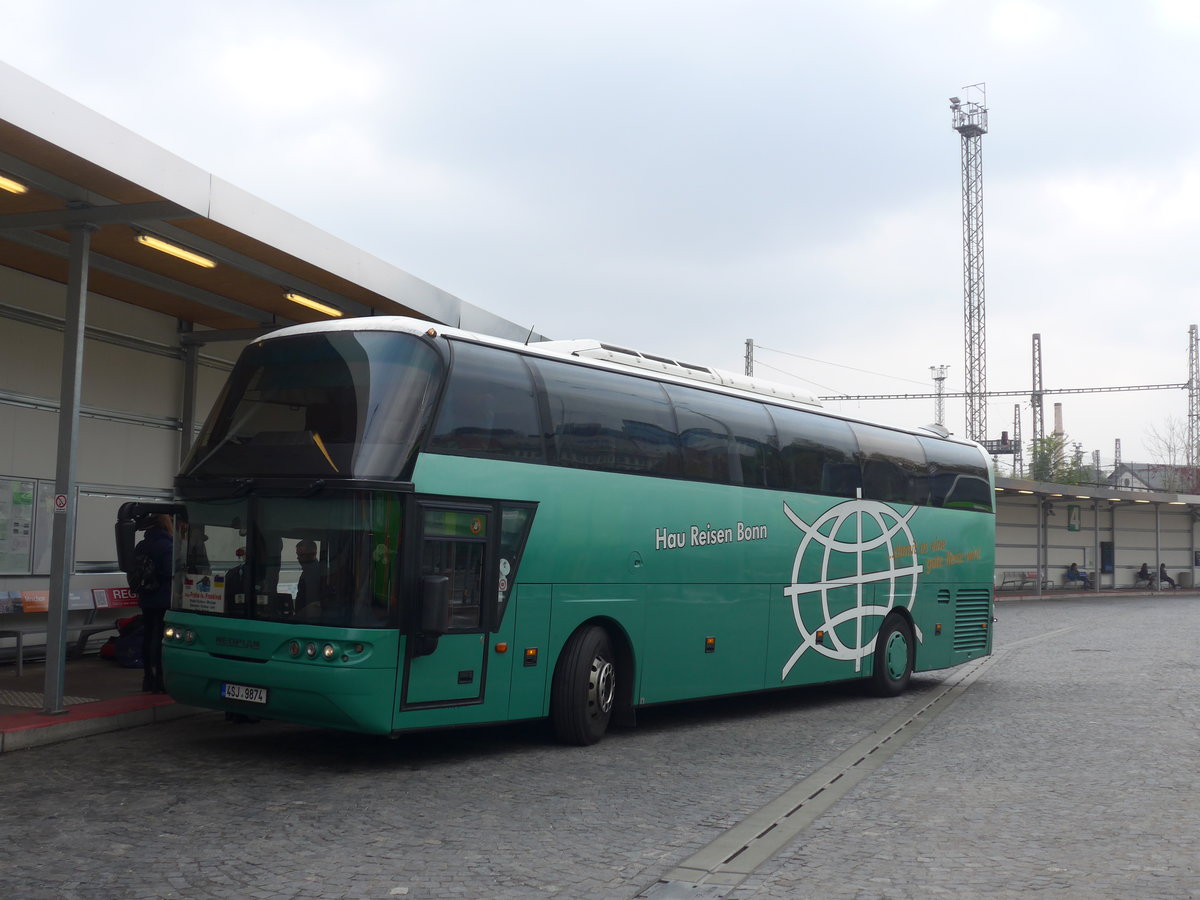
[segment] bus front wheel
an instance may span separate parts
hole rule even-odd
[[[561,655],[553,677],[551,696],[551,718],[556,736],[565,743],[577,745],[595,744],[606,732],[612,713],[616,691],[616,671],[611,643],[607,632],[599,626],[589,626],[574,633],[568,641]]]
[[[876,638],[870,689],[874,695],[884,697],[897,696],[907,688],[912,674],[914,654],[914,640],[912,630],[906,619],[899,615],[892,615],[885,620]]]

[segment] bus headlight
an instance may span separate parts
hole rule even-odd
[[[165,639],[170,640],[177,638],[177,629],[173,626],[167,626],[164,630],[163,634]]]
[[[292,640],[289,645],[289,652],[292,657],[297,657],[300,655],[302,648],[300,642],[297,640]]]
[[[311,642],[308,642],[305,647],[305,653],[307,657],[311,658],[315,658],[317,653],[317,649],[315,643]]]
[[[328,643],[323,646],[322,653],[323,657],[327,660],[332,660],[335,654],[335,647],[331,644]]]
[[[195,641],[195,632],[189,628],[184,631],[183,638],[186,643],[190,644]]]

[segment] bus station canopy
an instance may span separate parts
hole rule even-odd
[[[527,340],[530,330],[472,305],[354,247],[204,171],[0,61],[0,265],[64,284],[68,284],[70,229],[84,227],[91,233],[87,281],[89,291],[174,317],[201,330],[213,329],[243,338],[276,327],[328,318],[328,314],[299,305],[289,294],[317,301],[347,316],[406,315],[507,338]],[[213,265],[185,261],[144,242],[157,239],[199,255]]]

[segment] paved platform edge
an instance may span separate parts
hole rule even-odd
[[[82,704],[66,708],[63,713],[52,715],[39,711],[9,715],[0,718],[0,753],[57,743],[77,738],[145,725],[165,722],[204,712],[200,709],[178,704],[165,695],[134,695]]]

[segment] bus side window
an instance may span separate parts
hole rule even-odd
[[[929,482],[924,449],[915,436],[902,432],[860,423],[852,423],[851,427],[856,435],[861,449],[863,476],[863,496],[868,499],[912,505],[927,505],[929,495]]]
[[[450,617],[449,626],[451,630],[478,630],[481,626],[484,544],[442,539],[425,540],[421,571],[423,575],[446,575],[450,582]]]
[[[773,486],[779,479],[779,454],[774,422],[761,404],[743,399],[669,384],[666,389],[674,405],[684,452],[685,476],[693,479],[758,487]]]
[[[861,486],[861,471],[857,459],[858,443],[848,423],[839,419],[799,410],[772,406],[769,411],[778,428],[781,466],[779,486],[786,490],[853,498]]]
[[[586,367],[539,359],[533,361],[545,385],[559,464],[575,468],[654,475],[678,475],[680,470],[679,439],[670,403],[661,385],[653,380],[591,369]]]
[[[463,342],[455,342],[450,378],[428,447],[431,452],[514,460],[538,463],[545,462],[545,450],[530,371],[520,355]]]
[[[984,512],[992,512],[994,496],[990,483],[988,469],[978,451],[971,447],[944,440],[922,437],[917,437],[925,451],[930,472],[930,505]]]
[[[487,512],[461,509],[427,508],[423,514],[423,537],[420,566],[420,576],[446,576],[449,581],[449,630],[454,631],[478,631],[490,624],[485,605],[492,585],[484,581],[483,574],[491,517]]]

